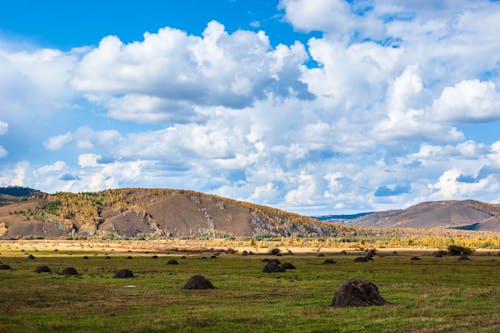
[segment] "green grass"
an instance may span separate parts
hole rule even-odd
[[[166,265],[167,257],[135,256],[131,261],[124,255],[113,255],[109,261],[102,255],[35,252],[36,260],[30,260],[22,256],[0,256],[0,261],[13,267],[15,271],[0,271],[0,332],[279,332],[500,332],[500,256],[472,256],[470,261],[459,261],[454,257],[435,258],[428,256],[419,261],[410,261],[406,255],[378,257],[371,263],[353,263],[353,256],[334,256],[337,265],[320,265],[325,258],[310,256],[283,256],[279,260],[293,263],[298,270],[270,274],[262,273],[264,255],[247,257],[223,255],[218,259],[203,259],[193,256],[179,260],[180,265]],[[353,277],[371,280],[377,284],[381,293],[391,304],[383,307],[335,308],[328,306],[336,290],[344,280]],[[210,279],[217,289],[204,291],[182,290],[182,286],[189,277],[199,273]],[[137,276],[133,279],[112,279],[113,273],[119,268],[129,268]],[[64,277],[56,273],[68,266],[74,266],[82,275],[78,277]],[[43,264],[49,266],[55,273],[34,273],[35,268]],[[89,255],[89,260],[82,259],[83,255]]]

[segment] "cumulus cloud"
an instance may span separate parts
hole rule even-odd
[[[73,135],[69,132],[67,132],[67,133],[54,136],[49,138],[43,143],[46,149],[51,150],[58,150],[62,148],[65,145],[73,140]]]
[[[74,142],[79,149],[92,149],[98,146],[102,146],[114,144],[120,140],[120,135],[118,131],[114,130],[95,131],[87,127],[80,127],[73,133],[69,132],[51,137],[44,141],[43,145],[46,149],[55,151],[62,149],[66,145],[72,142]]]
[[[275,48],[271,47],[268,36],[262,31],[256,33],[242,30],[228,34],[222,24],[212,20],[208,25],[201,37],[190,35],[182,31],[170,28],[164,28],[155,33],[145,33],[143,41],[124,45],[117,36],[108,36],[100,42],[99,47],[86,54],[79,65],[72,81],[75,88],[89,96],[92,100],[101,101],[109,110],[108,115],[114,118],[148,122],[184,122],[195,117],[195,106],[219,105],[234,108],[243,108],[270,94],[281,96],[309,97],[306,85],[300,81],[302,66],[307,57],[304,46],[298,42],[291,46],[279,45]],[[118,93],[123,96],[115,97]]]
[[[6,157],[8,154],[7,150],[0,145],[0,159]]]
[[[446,87],[443,91],[440,96],[433,104],[433,116],[438,120],[450,122],[476,122],[496,120],[500,119],[500,94],[497,89],[495,83],[490,81],[486,82],[481,82],[478,80],[464,80],[451,87]]]
[[[8,129],[8,123],[1,121],[0,122],[0,136],[6,134]],[[0,159],[5,157],[8,155],[8,151],[2,146],[0,144]]]
[[[59,110],[68,105],[73,95],[68,83],[71,77],[71,72],[78,58],[78,54],[74,52],[67,53],[54,49],[39,49],[22,51],[12,50],[0,41],[0,70],[2,74],[0,78],[0,116],[9,122],[17,122],[33,119],[35,115],[47,117],[55,110]]]
[[[349,42],[351,38],[362,39],[370,37],[379,40],[384,38],[386,32],[382,20],[373,15],[371,11],[365,11],[362,16],[355,13],[356,8],[352,8],[349,2],[342,0],[281,0],[279,7],[285,9],[285,19],[293,25],[296,29],[304,31],[310,31],[314,30],[328,33],[332,38]]]
[[[8,50],[0,44],[0,132],[9,144],[25,138],[19,126],[34,126],[34,115],[45,115],[54,126],[43,133],[40,158],[24,163],[0,148],[0,184],[27,184],[47,190],[90,190],[132,185],[189,188],[272,205],[300,212],[351,212],[403,207],[423,200],[473,197],[488,201],[499,201],[500,165],[500,143],[484,144],[462,124],[491,122],[499,120],[500,48],[498,38],[500,11],[498,3],[482,1],[328,1],[283,0],[280,4],[286,19],[297,31],[321,31],[306,43],[272,46],[266,33],[240,30],[230,33],[218,22],[210,22],[201,36],[165,26],[156,33],[146,33],[141,41],[125,43],[117,36],[103,37],[98,46],[65,52],[52,49],[17,51]],[[57,117],[67,108],[80,117],[67,123]],[[491,132],[487,140],[498,140]],[[73,125],[82,119],[86,126]]]
[[[8,127],[8,123],[0,120],[0,135],[3,135],[7,133]]]

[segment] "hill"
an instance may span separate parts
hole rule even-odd
[[[27,201],[28,199],[32,199],[45,196],[45,194],[37,190],[25,187],[13,186],[7,187],[0,187],[0,206],[3,206],[18,202]]]
[[[464,230],[487,231],[500,232],[500,204],[492,204],[471,200],[465,200],[463,201],[443,201],[427,202],[421,203],[403,210],[394,210],[364,214],[364,215],[353,218],[328,218],[323,220],[355,226],[390,228],[423,228],[428,229],[437,228],[441,228]]]
[[[289,237],[321,237],[355,235],[362,233],[364,228],[358,228],[336,225],[293,213],[288,213],[277,209],[229,199],[193,191],[165,189],[135,189],[129,188],[83,193],[66,193],[46,194],[36,191],[13,191],[20,195],[0,208],[0,238],[41,237],[47,238],[100,236],[111,237],[228,237],[234,236]]]

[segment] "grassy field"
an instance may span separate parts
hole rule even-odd
[[[290,262],[298,268],[284,273],[262,273],[264,255],[245,256],[222,254],[216,259],[211,259],[210,254],[168,255],[158,254],[159,259],[152,259],[153,253],[111,253],[108,260],[104,252],[73,252],[40,250],[32,253],[37,259],[27,259],[27,251],[0,246],[0,261],[11,266],[15,271],[0,270],[0,332],[282,332],[500,332],[500,256],[492,255],[471,256],[471,261],[460,261],[455,257],[435,258],[427,252],[420,261],[408,260],[414,253],[387,254],[367,263],[353,263],[354,256],[333,254],[322,257],[302,254],[278,257],[283,262]],[[344,280],[355,277],[370,280],[377,284],[381,293],[391,304],[387,306],[354,308],[335,308],[328,306],[335,292]],[[213,290],[181,290],[187,278],[199,273],[210,279],[217,289]],[[123,268],[131,269],[136,277],[132,279],[112,279],[115,270]],[[73,266],[82,274],[78,277],[65,277],[57,273],[67,266]],[[48,265],[54,273],[34,273],[39,265]],[[180,265],[165,265],[169,258],[178,258]],[[332,258],[338,262],[333,265],[321,265],[326,258]]]

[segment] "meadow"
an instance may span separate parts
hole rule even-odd
[[[48,249],[13,243],[0,244],[0,262],[11,266],[14,270],[0,270],[0,332],[496,332],[500,331],[500,255],[484,252],[470,256],[471,260],[459,261],[456,256],[434,257],[430,251],[379,251],[372,262],[354,263],[355,251],[342,254],[337,251],[318,258],[317,254],[300,253],[277,257],[263,254],[243,256],[238,253],[222,253],[215,259],[210,258],[214,253],[158,253],[154,252],[100,249],[82,250]],[[345,280],[354,277],[373,281],[389,304],[385,306],[338,308],[329,306],[335,292]],[[196,274],[203,274],[216,286],[215,290],[182,290],[187,279]],[[277,258],[283,262],[290,262],[298,268],[281,273],[263,273],[263,258]],[[132,270],[135,277],[131,279],[113,279],[114,271],[124,268]],[[59,274],[67,266],[75,267],[81,275],[69,278]],[[34,273],[39,265],[48,265],[53,273]],[[166,265],[167,260],[173,258],[179,260],[179,265]],[[332,265],[321,264],[328,258],[337,261]],[[413,255],[420,255],[422,260],[409,260]],[[36,259],[28,259],[28,253],[34,255]]]

